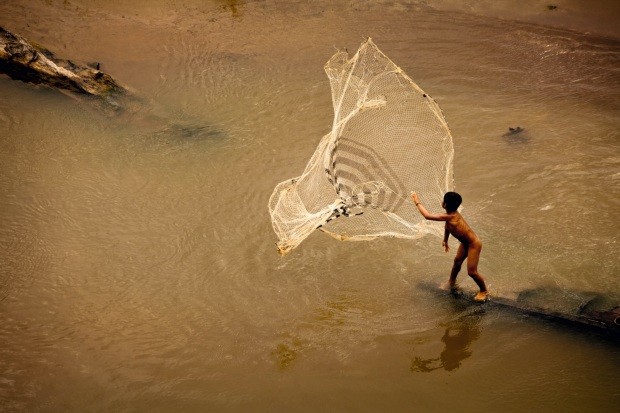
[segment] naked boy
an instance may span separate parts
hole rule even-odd
[[[488,292],[484,279],[477,268],[482,245],[480,240],[457,210],[462,201],[462,197],[456,192],[447,192],[444,196],[442,206],[446,211],[446,213],[432,214],[421,204],[417,193],[412,192],[412,199],[421,214],[428,220],[441,221],[445,221],[445,230],[442,245],[447,253],[449,250],[448,241],[449,235],[454,236],[460,243],[454,261],[448,284],[451,289],[456,289],[456,279],[463,263],[467,258],[467,268],[468,274],[476,283],[480,290],[473,299],[481,303],[488,299]]]

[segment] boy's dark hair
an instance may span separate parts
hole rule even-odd
[[[445,205],[445,208],[447,212],[455,212],[461,204],[462,202],[462,198],[458,193],[454,192],[449,192],[445,193],[443,201]]]

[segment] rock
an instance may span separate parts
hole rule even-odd
[[[519,126],[515,127],[517,128],[509,127],[508,129],[510,130],[505,134],[502,136],[508,136],[517,134],[524,131],[526,129],[524,129]]]
[[[122,93],[126,90],[121,86],[109,75],[97,70],[98,64],[93,68],[86,66],[79,65],[71,61],[58,58],[50,51],[30,44],[23,38],[0,27],[0,73],[4,73],[14,79],[35,84],[42,84],[57,88],[88,95],[104,97],[107,101],[111,93]]]

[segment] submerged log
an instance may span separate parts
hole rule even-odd
[[[598,331],[614,339],[620,338],[620,307],[615,297],[608,297],[595,293],[568,291],[569,295],[575,297],[575,301],[581,302],[574,308],[555,309],[542,307],[537,301],[545,302],[552,296],[557,300],[566,301],[565,296],[561,290],[545,287],[520,292],[516,298],[503,297],[492,295],[485,304],[476,303],[473,299],[474,291],[465,292],[461,290],[453,291],[444,291],[437,286],[426,282],[420,282],[419,287],[424,290],[430,291],[445,296],[451,296],[457,300],[487,309],[494,308],[549,320],[576,328]],[[539,296],[539,301],[532,298]]]
[[[111,76],[91,67],[79,65],[69,60],[60,59],[48,50],[33,45],[20,36],[11,33],[0,26],[0,73],[4,73],[14,79],[35,84],[41,84],[82,94],[102,97],[106,97],[113,93],[124,92],[124,88],[117,83]]]

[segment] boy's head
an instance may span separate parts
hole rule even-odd
[[[458,193],[454,192],[445,193],[442,206],[445,208],[448,213],[455,212],[462,203],[462,197]]]

